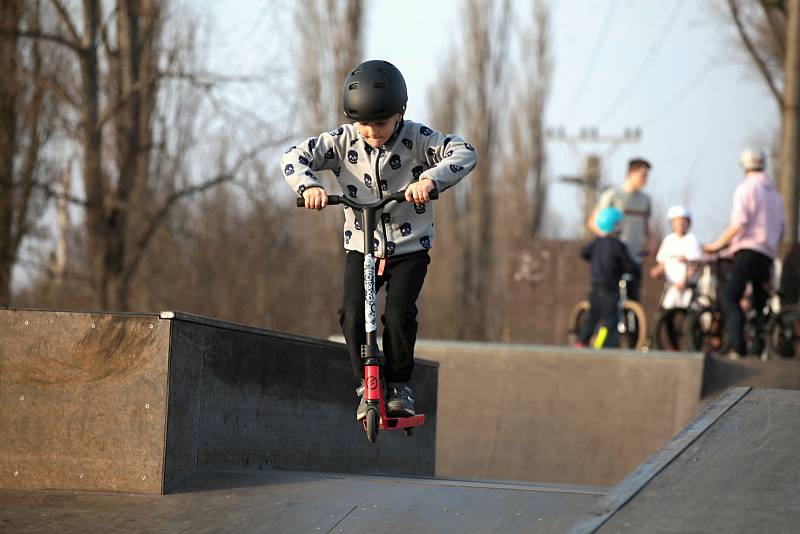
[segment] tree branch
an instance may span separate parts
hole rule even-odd
[[[144,255],[144,251],[160,226],[165,221],[168,214],[179,201],[187,197],[207,190],[234,179],[243,166],[260,152],[268,143],[264,143],[255,147],[251,150],[241,155],[231,169],[199,184],[186,187],[169,195],[150,221],[150,223],[140,238],[135,244],[133,258],[125,269],[124,278],[126,284],[133,277]]]
[[[49,77],[42,76],[40,72],[36,72],[26,69],[22,69],[33,81],[36,86],[47,90],[67,103],[75,108],[77,108],[79,104],[75,98],[56,80]]]
[[[81,52],[82,48],[78,43],[71,41],[65,37],[57,34],[53,34],[39,31],[23,30],[10,31],[6,30],[0,30],[0,35],[15,35],[18,37],[49,41],[66,47],[76,52]]]
[[[204,73],[188,72],[180,70],[161,70],[158,74],[162,77],[186,81],[206,89],[210,89],[217,85],[225,83],[262,83],[268,81],[268,77],[249,75],[228,75],[212,73]]]
[[[8,258],[16,264],[25,265],[46,273],[47,273],[50,278],[55,278],[55,272],[51,266],[41,261],[33,259],[21,257],[17,255],[13,255]],[[82,283],[91,284],[93,280],[91,276],[79,273],[74,273],[66,270],[62,275],[63,278]]]
[[[74,43],[76,43],[75,49],[78,50],[82,47],[76,44],[82,42],[74,24],[67,11],[59,0],[50,0],[53,6],[57,12],[60,18],[67,28]]]
[[[52,188],[51,184],[38,181],[33,181],[31,186],[37,189],[43,190],[44,194],[49,198],[56,198],[63,197],[67,202],[85,208],[88,206],[87,201],[78,197],[73,196],[67,192],[57,191]]]
[[[778,45],[781,55],[781,57],[785,57],[786,49],[786,44],[785,40],[786,30],[785,24],[781,25],[781,21],[778,20],[778,17],[785,17],[785,12],[781,9],[784,3],[780,2],[777,3],[772,0],[761,0],[760,3],[764,12],[765,17],[774,38],[774,42]]]
[[[731,15],[735,23],[741,38],[744,44],[769,87],[778,104],[779,109],[783,109],[783,98],[764,60],[759,54],[753,42],[744,27],[736,0],[727,0]]]
[[[34,174],[38,166],[41,147],[43,143],[39,132],[42,103],[44,99],[43,89],[39,88],[35,92],[31,103],[32,117],[29,118],[30,138],[20,171],[21,193],[19,200],[19,209],[16,214],[15,227],[15,235],[11,237],[13,241],[12,250],[17,250],[28,230],[28,215],[31,197],[34,187]]]
[[[102,113],[98,120],[97,127],[99,128],[103,126],[126,106],[129,101],[136,95],[152,87],[158,80],[158,76],[155,76],[148,79],[142,80],[133,85],[129,91],[122,96]]]
[[[116,50],[112,50],[108,36],[108,27],[112,19],[116,16],[118,8],[117,6],[114,6],[106,19],[101,26],[100,31],[101,39],[103,43],[105,49],[107,53],[111,56],[115,55],[119,52]]]

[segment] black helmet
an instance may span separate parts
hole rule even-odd
[[[384,120],[396,113],[404,111],[407,101],[407,90],[403,76],[395,66],[385,61],[377,60],[371,60],[362,63],[353,68],[345,80],[343,90],[343,107],[344,113],[348,119],[359,122],[368,122]]]

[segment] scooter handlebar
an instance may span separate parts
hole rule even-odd
[[[405,189],[390,195],[387,195],[377,202],[368,204],[360,204],[353,201],[347,197],[339,195],[328,195],[328,205],[343,204],[355,209],[372,208],[380,208],[393,201],[400,203],[405,201]],[[296,207],[305,207],[305,199],[301,197],[296,197]],[[432,201],[438,199],[438,190],[429,191],[429,196]]]

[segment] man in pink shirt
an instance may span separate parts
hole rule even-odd
[[[742,152],[740,161],[745,173],[745,180],[735,189],[730,224],[720,237],[712,243],[702,246],[705,252],[716,252],[729,245],[734,258],[729,280],[721,295],[721,301],[732,351],[729,356],[737,358],[747,353],[743,335],[744,315],[739,303],[748,282],[752,285],[754,309],[761,310],[765,304],[772,266],[785,230],[785,219],[783,202],[770,177],[765,173],[766,157],[761,150],[747,149]],[[761,347],[755,346],[751,352],[761,353]],[[756,324],[756,328],[760,331],[761,324]]]

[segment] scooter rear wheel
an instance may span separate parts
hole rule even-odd
[[[407,437],[408,435],[409,437],[413,435],[413,427],[407,427],[403,429]]]
[[[378,428],[378,411],[374,408],[369,408],[366,413],[366,429],[367,437],[370,443],[375,443],[377,438]]]

